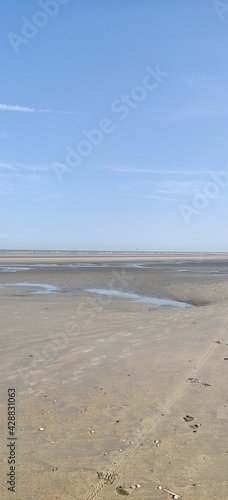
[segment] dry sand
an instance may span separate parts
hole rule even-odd
[[[34,294],[25,291],[0,289],[1,310],[0,349],[1,382],[0,395],[0,467],[1,499],[32,500],[117,500],[122,497],[120,490],[138,484],[141,488],[130,489],[132,500],[169,500],[172,496],[157,486],[170,490],[184,499],[228,499],[228,445],[227,434],[228,412],[227,382],[228,364],[228,338],[227,315],[228,287],[227,276],[196,271],[178,273],[168,265],[160,269],[76,268],[37,269],[0,274],[0,282],[7,283],[19,282],[44,283],[62,287],[62,292],[46,294]],[[191,302],[195,307],[184,309],[156,309],[147,303],[135,303],[125,299],[88,294],[80,290],[86,287],[110,288]],[[9,470],[7,440],[7,392],[9,388],[16,388],[16,493],[7,491],[7,474]],[[45,256],[38,257],[10,255],[0,259],[0,264],[11,263],[51,262],[63,263],[59,257]],[[205,256],[206,261],[228,262],[227,256]],[[79,258],[70,255],[64,262],[77,262]],[[93,257],[107,263],[108,256]],[[164,255],[158,262],[175,259]],[[195,418],[191,422],[183,419],[188,415]],[[181,256],[186,260],[193,257]],[[92,262],[90,257],[83,260]]]

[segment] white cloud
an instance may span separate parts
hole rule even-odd
[[[44,109],[39,109],[28,107],[16,105],[0,104],[0,111],[5,111],[24,112],[32,113],[39,112],[50,112],[50,110]]]
[[[9,136],[10,135],[2,131],[1,133],[0,131],[0,139],[7,139]]]
[[[72,114],[71,112],[67,111],[54,111],[47,109],[42,109],[25,106],[16,105],[0,104],[0,111],[22,112],[29,113],[56,113],[54,112],[61,114]]]

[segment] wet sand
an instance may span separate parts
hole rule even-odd
[[[0,272],[0,283],[40,283],[58,287],[60,291],[44,294],[34,294],[27,290],[0,289],[1,311],[0,345],[1,376],[0,389],[0,464],[1,499],[15,498],[19,500],[93,500],[114,500],[122,497],[121,491],[137,484],[141,487],[128,490],[136,500],[168,499],[172,496],[157,486],[170,490],[184,499],[227,499],[228,442],[227,438],[228,406],[227,387],[228,359],[228,331],[227,320],[228,282],[226,272],[228,257],[223,255],[190,256],[103,256],[55,256],[5,255],[0,258],[0,265],[28,265],[34,263],[48,263],[109,262],[111,267],[84,268],[70,267],[33,268],[27,271]],[[7,392],[9,388],[16,388],[16,494],[7,491],[7,475],[9,471],[7,443]],[[172,308],[155,308],[152,304],[132,302],[127,299],[86,293],[84,288],[103,288],[188,302],[194,306],[186,309]],[[153,260],[159,268],[116,268],[118,262],[149,262]],[[179,260],[187,261],[188,272],[180,272]],[[205,271],[204,262],[208,262],[206,271],[220,268],[215,274]],[[196,260],[202,262],[195,268]]]

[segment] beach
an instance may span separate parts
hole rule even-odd
[[[228,254],[202,254],[96,253],[0,252],[0,295],[1,307],[0,350],[1,381],[0,386],[0,427],[1,499],[7,500],[13,497],[19,500],[114,500],[131,493],[134,500],[159,500],[172,498],[172,494],[187,500],[226,499],[228,486],[227,475],[228,447],[227,434],[228,412],[227,384],[228,362]],[[7,418],[8,389],[15,389],[15,434],[10,436]],[[15,439],[15,445],[15,493],[9,490],[9,443]],[[160,305],[153,302],[153,298],[186,303],[185,307]],[[116,291],[131,295],[112,295]]]

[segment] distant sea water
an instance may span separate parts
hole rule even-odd
[[[2,257],[9,255],[38,255],[36,256],[44,255],[48,255],[58,256],[65,257],[63,256],[81,257],[86,256],[84,257],[92,256],[90,257],[99,256],[111,256],[115,257],[122,256],[148,257],[149,256],[154,257],[158,256],[160,257],[165,256],[167,261],[167,256],[174,257],[179,256],[181,257],[186,256],[191,257],[215,256],[223,256],[228,258],[228,252],[195,252],[173,251],[141,251],[137,250],[133,251],[105,251],[101,250],[97,251],[61,250],[23,249],[0,249],[0,256]]]
[[[30,254],[63,255],[87,256],[89,255],[93,256],[100,255],[111,255],[115,256],[126,255],[132,255],[139,256],[143,255],[148,256],[163,256],[179,255],[181,256],[186,255],[191,256],[202,255],[227,255],[228,252],[202,252],[196,251],[192,252],[182,251],[141,251],[137,250],[125,251],[105,251],[101,250],[97,251],[92,251],[66,250],[45,250],[29,249],[25,250],[17,249],[0,249],[0,254],[17,254],[26,255]]]

